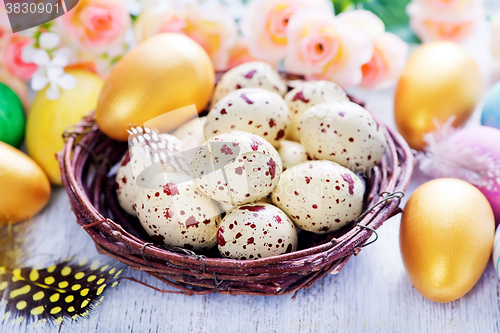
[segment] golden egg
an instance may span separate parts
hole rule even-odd
[[[47,203],[50,197],[51,189],[49,180],[42,169],[30,158],[27,155],[7,144],[0,141],[0,225],[19,222],[27,219],[37,214]]]
[[[62,137],[63,132],[70,126],[81,121],[83,117],[87,115],[95,109],[100,91],[103,84],[102,80],[99,76],[84,70],[76,69],[66,71],[74,76],[77,82],[76,87],[70,90],[61,90],[61,96],[56,100],[51,100],[46,97],[46,90],[48,87],[37,93],[34,99],[28,116],[26,130],[26,144],[28,153],[44,170],[53,184],[61,185],[59,164],[56,158],[56,153],[60,151],[64,145],[64,141]]]
[[[200,45],[184,35],[172,33],[162,33],[149,38],[128,53],[117,63],[106,80],[96,110],[96,120],[101,130],[110,137],[119,140],[127,140],[128,136],[127,130],[132,125],[141,125],[154,118],[170,111],[194,104],[199,113],[205,108],[211,97],[215,81],[214,69],[210,58]],[[168,131],[174,129],[193,116],[187,112],[169,120],[161,130]]]
[[[413,194],[406,205],[402,218],[400,230],[400,245],[403,262],[410,280],[415,288],[425,297],[436,302],[451,302],[463,296],[472,289],[481,276],[489,260],[493,247],[495,225],[493,211],[485,196],[475,187],[461,180],[444,178],[431,181],[420,186]]]
[[[453,124],[456,128],[462,125],[470,118],[483,92],[483,81],[480,70],[474,60],[458,45],[450,42],[439,41],[421,45],[410,57],[396,88],[394,109],[396,125],[399,131],[411,147],[421,151],[425,145],[423,135],[435,129],[434,120],[442,124],[452,116],[456,117]]]

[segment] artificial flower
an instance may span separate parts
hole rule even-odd
[[[185,11],[183,6],[179,6],[172,2],[168,1],[157,5],[146,7],[138,17],[134,25],[134,32],[136,40],[139,42],[153,35],[164,32],[169,32],[182,33],[186,25]]]
[[[481,1],[473,0],[420,0],[411,2],[407,7],[407,12],[410,17],[410,26],[419,38],[424,42],[436,40],[447,40],[455,42],[462,42],[472,35],[479,23],[485,19],[485,13]]]
[[[289,23],[294,14],[303,12],[307,10],[317,10],[317,12],[329,13],[333,15],[333,9],[331,1],[325,0],[254,0],[248,4],[241,21],[241,29],[243,36],[246,40],[250,54],[256,59],[263,60],[273,64],[280,62],[286,56],[288,40],[287,33]]]
[[[123,42],[125,34],[131,23],[131,19],[123,0],[80,0],[76,7],[61,17],[58,21],[62,26],[61,32],[69,34],[67,36],[68,41],[76,43],[81,48],[98,53],[104,53],[108,48],[113,47]]]
[[[3,0],[1,0],[0,3],[0,39],[1,39],[7,34],[13,33],[12,32],[12,31],[7,13]]]
[[[229,58],[227,66],[227,70],[228,69],[232,68],[244,63],[249,62],[257,60],[250,54],[247,46],[241,38],[238,38],[235,44],[229,51]]]
[[[4,67],[12,74],[24,80],[29,80],[38,68],[36,64],[32,62],[23,60],[22,51],[24,47],[28,47],[34,43],[33,39],[21,34],[16,33],[7,35],[3,47],[2,58]]]
[[[336,17],[340,22],[361,29],[367,33],[372,40],[374,48],[372,58],[361,67],[363,78],[359,86],[364,88],[379,89],[385,89],[395,84],[401,73],[406,63],[408,52],[408,45],[402,39],[395,35],[385,31],[384,24],[381,19],[371,12],[364,10],[354,10],[341,13]]]
[[[38,70],[34,74],[31,81],[31,88],[36,91],[43,90],[48,84],[50,89],[47,89],[46,95],[48,99],[55,100],[59,98],[60,94],[60,89],[73,89],[76,85],[76,81],[73,75],[64,72],[64,67],[69,64],[69,54],[70,50],[67,48],[62,48],[52,52],[52,59],[47,50],[54,49],[58,47],[61,40],[58,34],[50,32],[40,34],[39,41],[40,48],[29,47],[24,50],[22,55],[24,59],[32,61],[38,66]]]
[[[472,9],[477,6],[482,6],[482,0],[413,0],[414,3],[424,6],[430,10],[436,13],[440,13],[446,15],[460,15],[467,11]]]
[[[362,70],[363,78],[360,84],[360,87],[374,89],[384,89],[394,85],[399,78],[405,66],[407,59],[409,47],[403,40],[393,33],[385,32],[373,38],[374,48],[373,56],[370,61],[362,66]]]
[[[186,5],[186,26],[183,31],[188,36],[194,40],[203,47],[210,57],[213,63],[215,70],[226,70],[228,66],[229,56],[230,49],[235,45],[238,29],[235,21],[229,14],[224,6],[218,2],[211,1],[203,4],[205,5],[192,4]]]
[[[151,5],[145,8],[136,21],[134,28],[134,33],[137,41],[141,41],[153,35],[164,32],[172,32],[185,34],[194,40],[203,47],[210,57],[216,70],[223,70],[227,69],[230,56],[229,53],[235,43],[237,35],[237,26],[235,21],[229,14],[224,6],[216,1],[209,1],[205,2],[201,5],[197,3],[190,3],[186,5],[179,5],[178,3],[169,1]]]
[[[287,31],[288,46],[286,54],[285,65],[288,71],[294,73],[303,73],[307,79],[323,80],[330,80],[345,88],[358,85],[362,80],[363,76],[361,68],[363,64],[369,62],[373,54],[373,43],[368,35],[363,30],[342,23],[332,14],[321,12],[310,11],[297,14],[290,20]]]
[[[491,24],[491,47],[493,55],[496,59],[500,61],[500,11],[499,11],[492,17]]]
[[[339,14],[335,17],[343,24],[346,24],[361,29],[370,35],[370,37],[375,37],[380,35],[385,32],[385,26],[382,20],[378,16],[371,12],[366,10],[351,10]]]
[[[137,16],[141,13],[143,8],[142,7],[141,3],[137,0],[126,0],[126,8],[128,12],[132,15]]]

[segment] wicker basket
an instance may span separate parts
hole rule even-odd
[[[366,179],[365,212],[357,223],[332,234],[323,235],[301,232],[299,236],[299,251],[258,260],[239,260],[219,258],[216,249],[208,253],[196,253],[182,249],[168,250],[152,243],[137,219],[125,213],[118,204],[114,188],[114,175],[110,175],[110,169],[118,163],[127,149],[127,143],[114,141],[102,133],[95,123],[95,119],[90,115],[70,131],[65,133],[66,143],[59,157],[62,179],[78,222],[93,239],[99,252],[103,253],[137,270],[145,271],[188,295],[217,292],[225,294],[270,295],[280,295],[294,293],[303,288],[308,288],[329,272],[337,274],[353,254],[357,255],[370,237],[385,220],[400,211],[399,206],[400,200],[410,181],[413,167],[413,154],[401,136],[379,123],[389,143],[387,151],[381,162]]]

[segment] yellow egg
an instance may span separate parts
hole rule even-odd
[[[415,288],[425,297],[436,302],[451,302],[463,296],[472,289],[481,276],[489,260],[493,245],[495,225],[493,211],[486,198],[478,189],[466,182],[455,179],[437,179],[421,185],[412,195],[405,207],[400,228],[400,245],[403,262],[410,280]]]
[[[210,100],[214,86],[215,74],[211,60],[203,48],[191,39],[181,34],[167,33],[162,33],[149,38],[125,55],[116,65],[105,82],[96,111],[96,120],[101,130],[110,137],[119,140],[127,140],[128,136],[127,129],[132,125],[141,125],[154,118],[170,111],[195,104],[198,112],[202,111]],[[180,115],[174,119],[169,119],[168,123],[161,129],[165,131],[172,130],[192,117],[191,113],[186,112],[184,116]]]
[[[483,89],[483,81],[480,70],[474,60],[458,45],[450,42],[438,41],[420,46],[410,57],[396,88],[394,111],[396,124],[399,131],[411,147],[418,150],[423,149],[425,145],[423,135],[435,129],[434,120],[442,124],[455,115],[454,127],[458,127],[464,124],[470,117],[481,96]]]
[[[49,180],[41,168],[30,158],[20,151],[0,141],[0,225],[19,222],[27,219],[37,214],[47,203],[50,197],[51,189]]]
[[[59,99],[55,100],[49,100],[46,96],[46,88],[36,94],[27,120],[26,135],[26,144],[28,153],[44,170],[53,184],[61,185],[59,165],[55,156],[62,149],[64,142],[62,135],[65,129],[72,125],[81,121],[83,117],[87,115],[95,109],[100,91],[103,84],[102,79],[98,76],[85,70],[77,69],[67,71],[76,78],[77,84],[75,88],[70,90],[62,90]]]

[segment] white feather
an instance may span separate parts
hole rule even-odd
[[[500,164],[497,158],[478,148],[465,144],[458,145],[451,140],[452,134],[460,130],[453,128],[452,124],[455,118],[450,118],[445,124],[441,125],[436,124],[436,131],[426,134],[424,137],[427,146],[423,152],[417,153],[416,157],[419,162],[420,170],[425,174],[432,177],[439,178],[447,177],[460,179],[468,182],[476,186],[490,190],[500,183]]]

